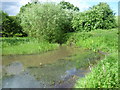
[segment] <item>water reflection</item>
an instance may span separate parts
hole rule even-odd
[[[80,61],[81,60],[86,59],[86,56],[88,57],[92,57],[92,56],[85,52],[88,52],[84,50],[79,48],[69,47],[63,47],[65,46],[61,47],[57,50],[47,52],[42,54],[32,55],[23,55],[7,56],[3,56],[3,88],[55,88],[68,88],[73,87],[76,81],[79,77],[84,77],[87,72],[88,74],[89,70],[90,69],[77,69],[75,60],[69,60],[71,59],[75,59],[72,57],[79,53],[79,55],[82,55]],[[84,54],[88,54],[89,55],[83,55]],[[69,57],[67,60],[66,57]]]

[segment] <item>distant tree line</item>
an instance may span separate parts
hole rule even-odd
[[[96,29],[110,29],[116,27],[115,15],[107,3],[104,3],[102,2],[97,5],[95,5],[87,10],[88,11],[80,12],[79,8],[68,2],[62,1],[58,4],[52,3],[39,3],[35,2],[29,3],[21,7],[20,10],[19,14],[16,16],[9,16],[5,13],[1,11],[0,13],[2,16],[2,22],[0,23],[2,26],[2,32],[1,30],[2,36],[27,36],[27,35],[31,37],[42,38],[49,41],[50,42],[57,42],[62,43],[64,40],[64,34],[70,32],[75,32],[80,31],[78,32],[86,31],[90,31]]]

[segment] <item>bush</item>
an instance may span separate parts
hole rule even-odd
[[[64,28],[69,25],[69,21],[70,17],[69,16],[69,12],[68,14],[66,10],[61,9],[59,5],[55,5],[54,3],[47,3],[39,4],[41,3],[33,4],[34,3],[24,6],[25,7],[20,10],[23,10],[19,13],[18,17],[19,17],[21,21],[21,25],[26,33],[30,36],[32,37],[43,38],[51,42],[61,42],[64,33],[68,31],[67,30],[65,30],[69,28]]]
[[[113,11],[112,11],[107,3],[99,3],[99,4],[94,6],[88,10],[84,12],[78,14],[74,16],[74,17],[72,21],[72,25],[75,30],[76,28],[76,31],[81,31],[85,30],[86,31],[90,31],[94,29],[110,29],[116,27],[116,23],[115,18]]]

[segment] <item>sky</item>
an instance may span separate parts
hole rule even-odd
[[[108,3],[108,4],[110,7],[114,12],[114,14],[115,12],[117,16],[118,14],[118,4],[119,0],[64,0],[65,1],[72,3],[73,5],[79,7],[79,8],[81,12],[88,9],[88,8],[94,6],[92,5],[96,5],[100,2],[104,2]],[[31,2],[31,0],[0,0],[0,9],[1,9],[6,12],[9,14],[7,15],[13,16],[18,14],[20,10],[20,7],[28,3],[29,2]],[[47,2],[45,1],[50,2],[60,3],[58,2],[63,1],[63,0],[38,0],[41,2]]]

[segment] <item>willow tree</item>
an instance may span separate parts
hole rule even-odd
[[[62,36],[66,30],[65,27],[65,26],[69,21],[69,14],[64,10],[60,8],[60,6],[53,3],[45,3],[39,4],[41,3],[33,4],[35,3],[27,5],[26,4],[26,8],[24,5],[24,10],[22,9],[23,11],[18,14],[18,18],[19,17],[21,22],[21,26],[22,26],[24,31],[30,36],[32,37],[43,38],[51,42],[60,42],[63,36]]]

